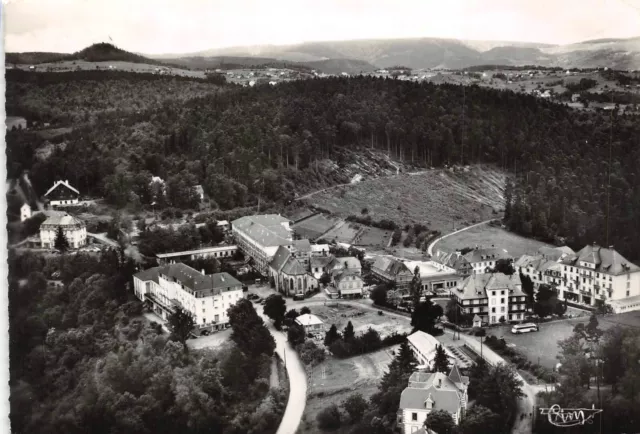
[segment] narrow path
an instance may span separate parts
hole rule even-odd
[[[427,251],[428,255],[431,256],[433,255],[433,249],[434,245],[445,238],[459,233],[481,225],[486,224],[499,219],[491,219],[475,224],[471,225],[448,234],[446,234],[438,238],[437,238],[429,244]]]

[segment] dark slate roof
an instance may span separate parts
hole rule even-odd
[[[373,267],[380,269],[387,273],[391,275],[397,275],[402,273],[407,274],[413,274],[404,263],[398,260],[393,258],[380,256],[376,260]]]
[[[299,240],[294,240],[292,244],[296,251],[303,252],[311,252],[311,245],[308,239],[303,239]]]
[[[278,272],[280,272],[282,268],[291,254],[287,248],[283,246],[279,246],[274,256],[269,265],[272,268]]]
[[[487,297],[486,290],[509,290],[509,296],[521,296],[525,295],[521,289],[521,283],[519,273],[515,273],[510,276],[500,273],[487,273],[483,274],[474,274],[466,278],[453,294],[463,299],[477,299]]]
[[[305,269],[295,257],[289,256],[282,268],[282,273],[289,275],[303,275],[307,273]]]
[[[336,270],[334,273],[334,281],[339,282],[343,279],[350,276],[355,276],[362,280],[359,273],[354,270],[347,269],[343,270]]]
[[[134,274],[134,276],[144,282],[149,281],[154,281],[155,283],[159,283],[159,278],[158,280],[159,272],[160,268],[164,268],[162,267],[153,267]]]
[[[312,256],[310,259],[310,266],[313,268],[318,267],[323,268],[321,267],[325,267],[334,259],[330,256]]]
[[[639,267],[629,261],[612,248],[605,248],[594,244],[586,246],[576,254],[566,257],[560,262],[567,265],[578,266],[580,262],[587,262],[595,265],[594,271],[612,275],[617,275],[640,271]]]
[[[457,365],[455,364],[454,364],[448,377],[455,383],[465,384],[465,385],[469,383],[469,377],[461,375]]]
[[[187,290],[198,293],[198,296],[204,297],[214,295],[219,295],[220,293],[238,289],[243,284],[226,272],[205,275],[186,265],[181,263],[177,263],[145,270],[134,275],[141,280],[146,281],[152,280],[158,282],[158,275],[162,275],[166,276],[172,280],[174,279],[184,285]]]
[[[425,401],[430,398],[433,402],[433,410],[445,410],[451,413],[457,412],[461,405],[462,392],[453,381],[448,378],[444,373],[437,372],[429,374],[419,373],[424,377],[419,379],[423,381],[412,381],[416,373],[412,374],[410,381],[410,386],[404,389],[401,395],[400,404],[400,409],[426,409]]]
[[[479,262],[496,260],[501,259],[512,259],[508,252],[504,249],[494,248],[475,248],[475,249],[465,254],[464,257],[468,262],[472,263]]]

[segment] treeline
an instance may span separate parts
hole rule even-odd
[[[339,358],[344,358],[376,351],[382,348],[394,345],[399,344],[406,340],[407,335],[394,333],[381,339],[380,334],[372,328],[368,328],[366,332],[356,335],[351,321],[349,321],[342,333],[339,333],[334,323],[326,333],[324,341],[324,345],[330,350],[333,355]]]
[[[232,337],[235,343],[226,354],[193,350],[185,353],[182,345],[163,334],[160,328],[147,326],[141,315],[143,307],[126,289],[136,268],[121,252],[109,251],[98,258],[80,254],[46,259],[32,254],[16,255],[12,252],[9,259],[10,382],[11,430],[16,433],[33,432],[57,434],[91,433],[187,433],[220,432],[242,434],[275,432],[287,401],[287,395],[279,389],[270,390],[269,380],[271,359],[275,343],[252,307],[239,312],[245,305],[229,313],[235,330]],[[63,285],[51,285],[46,281],[58,271]]]
[[[256,201],[256,195],[274,201],[292,200],[294,192],[337,182],[340,172],[322,163],[325,159],[336,159],[345,149],[356,150],[365,147],[387,153],[389,157],[419,166],[441,166],[449,164],[493,163],[516,174],[516,185],[511,190],[511,205],[518,211],[506,219],[511,227],[522,234],[548,238],[559,235],[579,244],[584,240],[606,241],[604,215],[610,210],[610,242],[631,257],[640,257],[637,242],[640,220],[640,184],[636,170],[640,149],[637,145],[640,127],[634,115],[581,112],[528,95],[473,86],[439,85],[366,77],[301,80],[255,88],[240,88],[196,98],[183,103],[165,101],[138,111],[119,111],[102,115],[100,124],[77,128],[69,134],[67,147],[36,163],[29,153],[33,145],[23,152],[17,166],[32,170],[32,180],[39,191],[46,190],[56,178],[68,179],[86,192],[102,196],[106,190],[136,191],[133,173],[146,172],[164,178],[193,176],[190,180],[204,186],[209,196],[221,206],[245,206]],[[9,75],[7,103],[19,106],[32,92],[39,93],[52,107],[60,95],[74,97],[75,106],[69,110],[88,110],[101,97],[81,98],[94,83],[68,82],[63,93],[59,87],[32,84],[15,93],[15,84]],[[137,91],[133,85],[117,94],[129,103]],[[609,171],[612,179],[610,202],[604,199]],[[221,184],[218,176],[231,181]],[[15,138],[8,135],[8,147]],[[17,162],[9,157],[10,167]]]

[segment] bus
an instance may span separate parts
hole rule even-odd
[[[538,325],[537,325],[533,323],[524,323],[526,324],[522,324],[514,325],[510,331],[514,334],[518,334],[532,332],[536,331],[535,332],[539,331]]]

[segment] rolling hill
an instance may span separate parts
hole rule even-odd
[[[360,40],[324,42],[309,42],[293,45],[274,46],[274,45],[236,47],[208,50],[187,55],[206,57],[224,56],[261,57],[273,58],[281,61],[302,62],[306,63],[339,59],[352,59],[367,62],[373,66],[382,68],[400,64],[416,69],[427,68],[443,68],[456,69],[485,64],[530,65],[568,67],[609,67],[615,69],[640,69],[640,38],[595,40],[565,45],[555,45],[532,43],[485,41],[465,41],[453,39],[429,38],[416,39]],[[176,54],[152,57],[160,59],[184,57]]]

